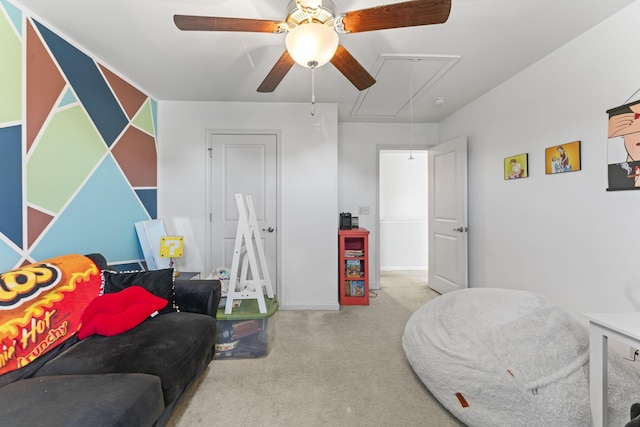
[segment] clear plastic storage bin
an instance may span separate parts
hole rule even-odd
[[[266,357],[269,353],[273,344],[274,323],[272,318],[278,308],[277,297],[272,298],[265,298],[267,313],[260,313],[257,300],[253,299],[241,300],[240,306],[233,308],[232,314],[225,314],[224,306],[217,310],[217,324],[214,359],[233,359]]]

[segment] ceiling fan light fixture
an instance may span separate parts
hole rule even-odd
[[[338,47],[339,41],[338,34],[330,27],[324,24],[314,22],[299,25],[289,31],[286,37],[285,42],[287,50],[295,62],[307,68],[315,67],[319,67],[329,62],[334,55]]]
[[[322,0],[296,0],[296,5],[300,8],[308,10],[316,10],[322,8]]]

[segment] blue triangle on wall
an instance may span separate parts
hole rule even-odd
[[[22,248],[23,240],[23,219],[22,211],[23,207],[22,190],[22,127],[19,125],[0,128],[0,171],[2,171],[2,179],[0,179],[0,232],[13,242],[17,246]]]
[[[136,193],[146,209],[152,219],[157,219],[157,189],[136,189]]]
[[[104,79],[94,60],[41,24],[35,21],[40,33],[49,47],[54,57],[80,100],[108,146],[112,145],[128,123],[128,119]]]

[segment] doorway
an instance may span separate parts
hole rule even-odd
[[[378,221],[379,241],[379,282],[381,287],[428,286],[428,152],[426,148],[418,149],[379,149],[378,191],[379,213]]]
[[[280,282],[278,278],[278,255],[279,251],[278,224],[278,149],[279,133],[272,131],[209,131],[207,137],[207,148],[209,152],[207,190],[208,208],[206,215],[206,246],[208,250],[206,267],[211,270],[220,267],[231,269],[238,224],[238,208],[235,195],[251,196],[271,282],[276,294],[280,294]]]

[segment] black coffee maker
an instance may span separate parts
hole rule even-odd
[[[351,213],[346,212],[348,213],[340,213],[340,223],[339,228],[342,230],[347,230],[352,228],[352,217]]]

